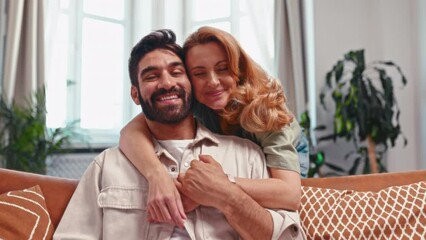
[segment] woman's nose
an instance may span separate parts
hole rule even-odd
[[[220,82],[219,78],[218,78],[217,74],[213,73],[211,73],[209,77],[208,84],[209,86],[214,87],[218,86]]]

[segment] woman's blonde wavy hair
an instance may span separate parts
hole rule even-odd
[[[251,133],[271,131],[278,131],[293,120],[294,116],[286,107],[286,98],[281,84],[276,79],[271,79],[267,73],[243,50],[235,38],[230,34],[217,28],[209,27],[201,27],[186,39],[183,47],[185,57],[190,49],[195,46],[212,42],[216,42],[223,47],[227,55],[229,68],[232,76],[237,82],[237,89],[231,93],[231,99],[225,108],[221,115],[228,124],[240,124],[243,129]]]

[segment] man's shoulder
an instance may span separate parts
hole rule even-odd
[[[95,163],[101,166],[103,166],[105,163],[106,162],[110,164],[115,164],[124,162],[128,162],[127,158],[126,157],[123,153],[118,146],[112,146],[114,147],[107,148],[100,153],[95,157]]]
[[[146,188],[146,182],[143,177],[139,172],[133,165],[125,156],[117,145],[106,149],[95,157],[94,164],[98,165],[102,174],[102,178],[104,182],[103,188],[110,186],[137,186],[141,188]]]
[[[106,157],[116,157],[118,158],[125,157],[123,153],[121,151],[118,146],[114,146],[105,149],[95,157],[98,159],[98,158],[102,159]]]

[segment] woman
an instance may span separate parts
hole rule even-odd
[[[295,148],[301,136],[301,129],[291,113],[287,109],[285,104],[286,100],[281,86],[277,81],[270,78],[267,73],[248,56],[232,35],[216,28],[208,27],[202,27],[187,38],[184,45],[185,62],[187,69],[187,73],[191,81],[196,100],[194,113],[198,120],[214,132],[222,134],[232,134],[252,140],[261,146],[266,156],[268,168],[272,178],[260,180],[237,178],[236,182],[242,189],[262,206],[266,208],[278,208],[292,210],[297,210],[300,203],[300,174],[298,157]],[[148,180],[149,184],[148,210],[153,221],[174,223],[180,227],[185,217],[184,211],[191,208],[182,205],[179,194],[171,179],[158,160],[153,149],[150,133],[145,125],[144,114],[140,114],[123,128],[120,139],[120,148],[130,160]]]

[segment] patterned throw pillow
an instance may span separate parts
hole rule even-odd
[[[28,189],[8,192],[0,195],[0,239],[51,239],[53,234],[53,226],[51,222],[49,214],[47,210],[44,197],[39,186],[35,186]]]
[[[425,181],[403,186],[393,186],[382,190],[378,192],[360,192],[349,190],[339,190],[302,186],[302,202],[300,212],[302,223],[308,239],[425,239],[426,235],[426,182]]]

